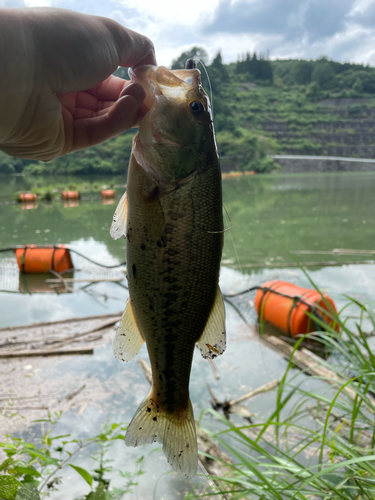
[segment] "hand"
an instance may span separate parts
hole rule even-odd
[[[58,9],[0,9],[0,66],[4,69],[0,73],[0,149],[13,156],[24,158],[47,161],[73,151],[97,144],[117,135],[137,124],[142,114],[142,103],[145,97],[142,87],[111,75],[118,66],[130,67],[139,64],[156,64],[153,46],[149,39],[124,27],[109,19]]]

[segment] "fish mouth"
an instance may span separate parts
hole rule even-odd
[[[143,119],[147,115],[152,108],[156,109],[160,98],[166,98],[174,104],[183,104],[188,102],[190,94],[195,91],[200,84],[200,73],[198,69],[169,70],[163,66],[142,65],[129,69],[129,74],[132,82],[140,84],[143,88],[146,94],[145,98],[140,111]],[[174,135],[166,134],[163,130],[162,134],[156,127],[154,123],[151,127],[154,140],[158,143],[162,143],[172,147],[181,147],[184,145],[175,141]]]
[[[200,84],[200,73],[198,69],[169,70],[163,66],[142,65],[129,69],[129,74],[131,81],[140,84],[143,88],[146,94],[143,104],[143,110],[147,113],[150,109],[156,105],[159,97],[163,96],[176,104],[181,104],[188,101],[187,95]]]

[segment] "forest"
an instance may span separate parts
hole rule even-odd
[[[265,172],[274,170],[278,165],[266,155],[289,153],[328,154],[311,133],[317,123],[343,121],[343,117],[328,113],[319,104],[322,100],[339,98],[357,100],[359,104],[351,104],[346,111],[346,119],[361,118],[371,108],[375,106],[375,68],[359,64],[336,62],[324,56],[316,60],[271,60],[269,54],[245,53],[239,56],[237,62],[224,65],[219,51],[211,62],[203,47],[194,47],[172,61],[171,69],[183,68],[188,58],[197,57],[204,65],[198,64],[202,77],[202,83],[208,94],[212,93],[215,127],[218,145],[223,164],[233,164],[235,169]],[[19,173],[39,175],[54,174],[118,174],[126,171],[132,144],[132,136],[137,132],[133,129],[102,144],[61,157],[46,164],[41,162],[13,158],[0,151],[0,173],[9,174]],[[277,136],[272,130],[268,130],[264,122],[271,121],[287,123],[287,134]],[[123,78],[128,78],[127,69],[120,68],[114,73]],[[340,130],[350,131],[344,122]]]

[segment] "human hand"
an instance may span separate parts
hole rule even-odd
[[[12,156],[47,161],[70,152],[102,142],[123,132],[136,124],[142,115],[142,104],[145,94],[141,86],[110,75],[120,66],[128,67],[140,64],[156,64],[153,47],[149,39],[124,27],[109,19],[81,14],[65,10],[44,8],[40,9],[0,9],[0,66],[5,70],[0,73],[0,149]]]

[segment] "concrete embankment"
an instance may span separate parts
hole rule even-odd
[[[375,159],[356,158],[352,158],[328,156],[313,156],[279,155],[270,156],[275,159],[277,163],[281,166],[284,173],[323,172],[344,172],[375,171]]]

